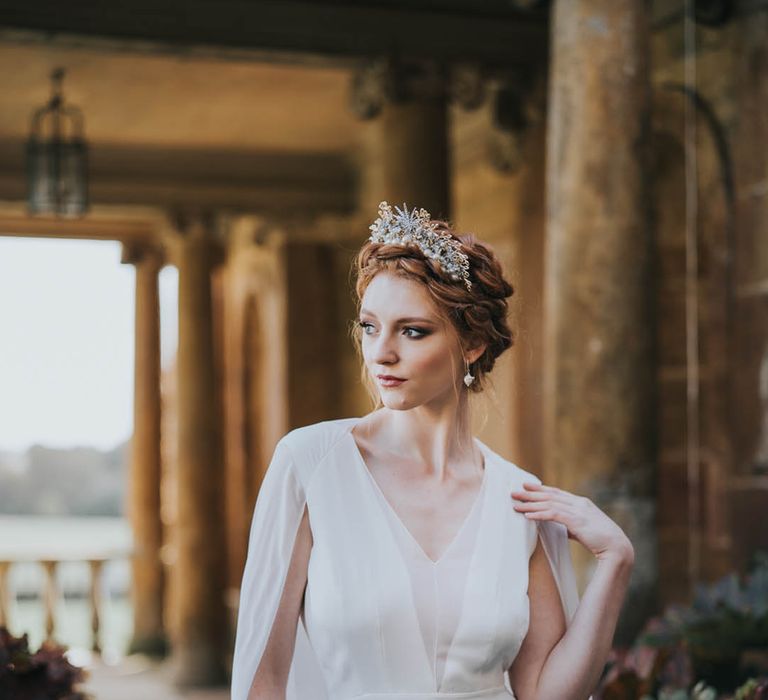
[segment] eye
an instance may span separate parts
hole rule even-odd
[[[372,324],[366,322],[360,321],[358,321],[358,325],[362,328],[364,333],[368,334],[366,329],[369,327],[372,327]]]
[[[420,335],[409,335],[408,337],[414,338],[414,339],[423,337],[429,333],[426,330],[415,327],[406,327],[403,331],[414,331]]]

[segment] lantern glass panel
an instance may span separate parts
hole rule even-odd
[[[87,146],[81,138],[64,141],[54,139],[43,141],[33,137],[27,142],[28,201],[30,213],[35,214],[55,213],[65,216],[79,216],[85,213],[88,207],[87,192]]]

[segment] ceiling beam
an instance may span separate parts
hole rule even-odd
[[[290,0],[133,0],[95,4],[92,0],[70,0],[63,5],[52,0],[27,0],[23,3],[9,3],[0,3],[0,28],[6,31],[39,32],[48,39],[56,39],[63,35],[143,42],[158,42],[181,51],[185,48],[200,46],[278,51],[350,58],[390,55],[402,58],[430,58],[447,61],[471,61],[499,67],[539,64],[547,55],[548,24],[544,12],[521,12],[510,7],[508,2],[434,2],[390,3]]]
[[[56,238],[61,239],[96,240],[115,240],[136,245],[148,245],[157,239],[160,225],[151,221],[132,221],[128,219],[92,216],[72,219],[43,216],[27,216],[19,207],[6,205],[0,208],[0,237]]]
[[[229,211],[273,213],[305,212],[347,213],[354,209],[356,200],[356,177],[351,163],[345,157],[330,153],[249,152],[206,149],[147,148],[93,144],[89,153],[89,195],[93,205],[135,205],[166,208],[198,207]],[[26,197],[26,178],[24,168],[24,144],[19,141],[0,141],[0,200],[23,201]]]

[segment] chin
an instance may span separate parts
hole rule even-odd
[[[412,409],[419,404],[412,401],[404,397],[381,395],[380,396],[383,406],[391,410],[400,411]]]

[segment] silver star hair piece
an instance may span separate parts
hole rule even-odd
[[[468,272],[469,268],[468,256],[462,252],[460,242],[448,234],[437,231],[437,224],[431,221],[429,212],[422,208],[409,211],[404,202],[402,210],[398,207],[392,208],[386,201],[382,201],[378,208],[379,216],[370,227],[371,233],[369,240],[375,242],[402,245],[413,244],[420,248],[427,257],[437,261],[452,280],[464,282],[468,290],[472,290]]]

